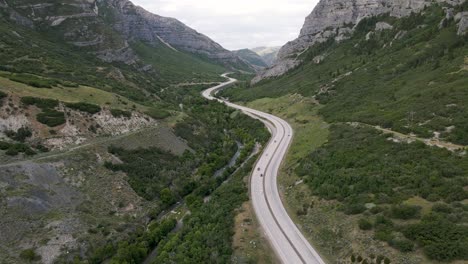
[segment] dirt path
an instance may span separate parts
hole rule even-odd
[[[69,148],[69,149],[64,151],[46,154],[28,159],[13,162],[4,164],[0,164],[0,168],[2,168],[21,165],[30,162],[36,162],[40,161],[54,158],[59,157],[70,154],[76,151],[101,144],[116,141],[129,136],[146,131],[150,129],[154,129],[154,127],[148,127],[143,129],[142,129],[121,135],[97,140],[96,141],[77,146]]]
[[[414,135],[409,135],[394,131],[390,129],[383,128],[379,126],[376,126],[359,122],[347,122],[348,125],[355,126],[361,126],[370,127],[386,133],[393,134],[395,142],[401,142],[401,141],[410,143],[416,141],[422,142],[429,146],[436,146],[440,148],[444,148],[452,152],[456,151],[460,151],[467,150],[468,148],[467,146],[455,144],[450,142],[443,141],[439,139],[433,138],[428,139],[426,138],[421,138]]]

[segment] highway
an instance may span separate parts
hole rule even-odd
[[[217,100],[226,104],[227,106],[238,109],[252,117],[261,120],[271,132],[272,137],[268,144],[265,148],[252,173],[250,183],[251,197],[255,213],[262,228],[273,249],[282,263],[301,264],[299,263],[321,264],[325,263],[317,252],[310,244],[297,227],[287,213],[282,203],[278,189],[277,182],[278,173],[282,162],[286,155],[293,136],[293,130],[287,122],[273,115],[239,105],[220,99],[214,97],[217,91],[238,81],[229,77],[225,74],[221,75],[229,81],[203,91],[202,95],[209,100]]]

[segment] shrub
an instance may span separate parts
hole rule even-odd
[[[55,127],[63,124],[66,122],[64,113],[54,110],[47,110],[37,115],[37,121],[50,127]]]
[[[110,111],[112,115],[113,116],[117,118],[121,118],[123,117],[130,118],[132,114],[131,113],[131,112],[123,110],[117,109],[111,109]]]
[[[0,92],[0,100],[1,100],[7,97],[7,94],[1,91]]]
[[[22,103],[27,106],[34,105],[42,109],[52,109],[58,106],[59,105],[59,101],[51,99],[40,98],[34,97],[22,97],[21,100]]]
[[[42,78],[34,75],[26,74],[14,74],[9,77],[9,79],[13,81],[22,83],[38,88],[51,88],[56,85],[59,84],[59,81],[47,78]]]
[[[7,155],[11,156],[15,156],[19,154],[18,150],[14,149],[15,148],[11,148],[9,149],[4,153]]]
[[[358,223],[360,229],[363,230],[368,230],[372,229],[373,226],[371,222],[366,219],[360,219]]]
[[[409,219],[418,218],[421,207],[401,204],[402,205],[392,206],[391,210],[391,214],[393,218],[406,220]]]
[[[414,250],[414,243],[409,240],[405,239],[394,239],[389,242],[389,245],[401,251],[402,252],[409,252]]]
[[[31,249],[26,249],[21,252],[19,257],[27,261],[37,261],[41,259],[42,258],[38,255],[36,253],[34,249],[30,248]]]
[[[157,109],[153,108],[145,112],[145,114],[155,119],[164,119],[170,116],[170,113],[168,111],[161,109]]]
[[[345,214],[352,215],[363,213],[366,209],[366,207],[362,204],[347,204],[349,205],[345,205],[344,210]]]
[[[32,133],[30,129],[26,127],[19,128],[17,132],[11,131],[6,131],[5,134],[12,139],[18,141],[23,142],[28,138],[32,136]]]
[[[90,114],[95,114],[101,111],[101,107],[97,105],[92,104],[83,102],[78,102],[80,103],[65,103],[65,105],[69,108],[80,111],[89,113]]]
[[[10,143],[2,141],[0,141],[0,150],[7,150],[11,145]]]

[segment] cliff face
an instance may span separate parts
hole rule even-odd
[[[107,62],[123,62],[127,64],[134,64],[138,58],[128,44],[132,41],[141,41],[155,45],[165,45],[171,48],[205,56],[226,65],[239,65],[246,67],[245,63],[237,56],[206,36],[193,30],[176,19],[158,16],[149,12],[127,0],[68,0],[64,1],[48,0],[43,0],[39,3],[31,0],[0,0],[0,8],[8,11],[3,13],[18,24],[47,31],[53,31],[65,41],[80,48],[87,49],[91,52],[95,52],[98,57]]]
[[[353,27],[363,18],[386,14],[396,17],[402,17],[422,11],[424,7],[433,3],[435,1],[427,0],[349,0],[345,1],[341,0],[321,0],[312,12],[306,19],[303,27],[298,38],[288,43],[282,47],[278,54],[278,60],[275,65],[255,78],[253,82],[257,82],[263,79],[283,74],[300,63],[295,58],[311,46],[317,43],[323,42],[333,37],[337,42],[348,38],[353,31]],[[455,5],[462,3],[465,0],[437,0],[437,2]]]

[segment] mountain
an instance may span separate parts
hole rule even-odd
[[[459,5],[451,0],[425,6],[426,1],[338,1],[322,0],[307,21],[300,38],[282,48],[279,67],[289,60],[296,67],[284,68],[285,73],[250,85],[245,82],[221,92],[221,96],[234,102],[239,101],[244,105],[266,111],[286,119],[294,129],[294,138],[279,181],[287,205],[293,217],[327,263],[465,263],[468,259],[468,233],[466,211],[468,172],[468,55],[468,36],[467,32],[468,0]]]
[[[135,49],[131,47],[132,43],[143,42],[154,47],[165,46],[175,51],[188,52],[213,61],[229,67],[239,67],[245,69],[250,67],[232,53],[207,37],[188,27],[176,19],[163,17],[151,13],[127,0],[108,0],[102,1],[70,0],[58,2],[51,0],[46,0],[39,3],[35,1],[12,1],[2,0],[0,7],[7,18],[17,23],[42,32],[47,31],[69,44],[94,53],[102,60],[108,62],[122,62],[126,64],[134,64],[140,59]]]
[[[269,66],[267,64],[262,57],[255,52],[249,49],[240,49],[242,50],[233,51],[234,55],[235,54],[260,70],[265,68]]]
[[[414,13],[421,12],[424,8],[433,3],[433,1],[425,0],[400,0],[396,1],[380,0],[354,0],[350,1],[332,0],[327,0],[319,2],[312,12],[306,19],[298,38],[289,42],[281,48],[278,54],[278,61],[271,68],[260,74],[252,81],[255,83],[263,79],[281,75],[300,64],[300,60],[298,58],[303,52],[316,43],[322,43],[332,38],[338,41],[342,41],[350,37],[356,26],[363,18],[386,14],[397,18],[406,17]],[[463,0],[437,0],[436,2],[450,6],[457,5],[465,1]],[[467,25],[465,15],[459,15],[463,17],[459,24],[461,33]],[[455,14],[448,13],[449,17]]]
[[[276,60],[277,58],[278,53],[281,47],[258,47],[251,50],[253,51],[263,58],[263,59],[267,64],[268,66],[272,66]]]
[[[231,68],[253,72],[253,67],[220,45],[176,20],[151,14],[127,1],[93,0],[40,1],[24,0],[0,0],[0,216],[0,263],[132,263],[155,262],[154,257],[167,258],[182,255],[183,259],[159,262],[225,263],[230,261],[233,249],[231,245],[234,216],[245,201],[247,190],[244,178],[252,168],[257,144],[265,144],[269,134],[262,124],[220,103],[201,98],[201,91],[226,79],[219,76]],[[192,252],[178,255],[180,245],[195,245],[182,248]],[[206,243],[208,237],[217,243]],[[151,252],[158,247],[157,256]]]

